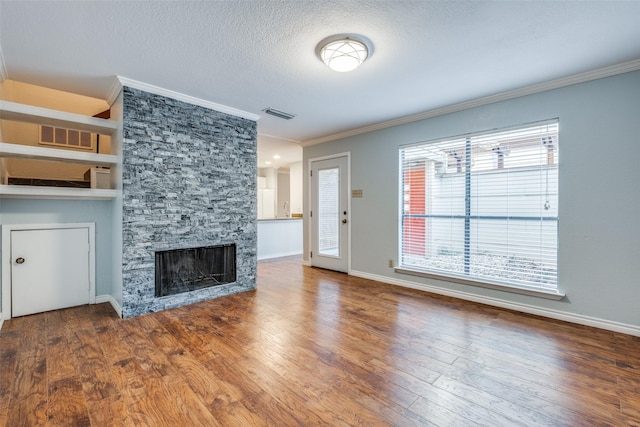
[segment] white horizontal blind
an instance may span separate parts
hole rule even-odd
[[[340,256],[339,209],[339,187],[340,169],[336,168],[322,169],[318,170],[318,249],[320,254],[331,256]]]
[[[473,135],[400,147],[401,213],[401,267],[470,280],[541,290],[557,291],[558,200],[558,121],[552,121],[509,130]]]

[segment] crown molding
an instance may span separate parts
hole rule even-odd
[[[612,76],[640,70],[640,58],[631,61],[569,76],[500,93],[472,100],[443,107],[412,115],[346,131],[311,140],[303,141],[300,145],[304,147],[323,143],[384,129],[400,125],[444,115],[477,107],[529,95]]]
[[[110,90],[107,101],[110,105],[114,102],[123,86],[131,87],[136,89],[188,103],[235,116],[255,121],[260,120],[260,115],[255,114],[195,97],[134,80],[120,76],[116,76],[116,81]]]
[[[1,83],[8,78],[8,73],[6,68],[6,64],[4,58],[3,52],[1,46],[0,47],[0,83]]]
[[[266,138],[283,141],[293,143],[300,145],[302,141],[272,135],[264,133],[258,132],[258,136],[266,137]]]
[[[112,84],[107,94],[106,101],[110,106],[112,106],[118,97],[122,89],[122,85],[118,77],[116,75],[113,80]]]

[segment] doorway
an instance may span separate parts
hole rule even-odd
[[[8,255],[3,259],[2,278],[2,313],[4,319],[85,304],[95,303],[95,227],[93,223],[83,224],[20,225],[3,225],[3,253]]]
[[[315,159],[310,160],[310,225],[311,229],[310,238],[311,245],[310,258],[311,266],[343,272],[348,272],[349,268],[350,233],[349,174],[349,153],[337,155],[329,158]]]

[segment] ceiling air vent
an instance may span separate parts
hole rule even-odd
[[[270,107],[263,110],[266,113],[286,120],[290,120],[296,116]]]

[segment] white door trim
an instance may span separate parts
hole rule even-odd
[[[347,224],[347,233],[348,237],[347,248],[347,274],[350,274],[351,270],[351,220],[352,216],[351,203],[351,156],[349,151],[340,153],[308,159],[307,179],[308,183],[308,213],[311,209],[312,203],[312,182],[309,175],[312,167],[312,162],[346,157],[347,161],[347,209],[349,213],[349,220]],[[312,222],[307,213],[306,215],[308,219],[307,223],[308,233],[308,241],[307,256],[311,253],[313,247],[312,234]],[[307,265],[311,265],[311,260],[309,259]]]
[[[7,320],[11,318],[11,303],[12,299],[11,292],[11,231],[28,230],[66,229],[73,228],[87,228],[89,236],[89,303],[94,305],[96,301],[95,278],[95,223],[58,223],[56,224],[16,224],[2,225],[2,308],[1,316],[3,320]]]

